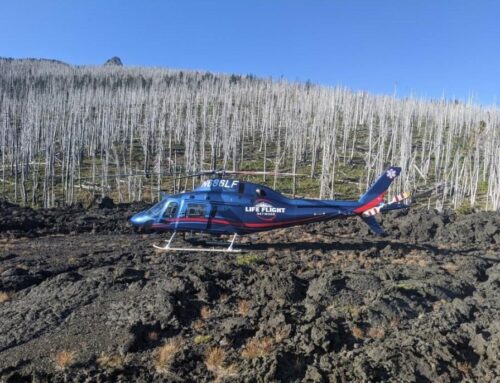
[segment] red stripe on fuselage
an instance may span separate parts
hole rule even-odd
[[[232,221],[216,218],[210,218],[210,223],[226,225],[231,225],[240,227],[251,228],[267,228],[284,226],[292,224],[295,224],[311,222],[322,220],[325,216],[314,216],[314,217],[276,222],[249,223],[242,222]],[[205,218],[190,218],[186,217],[184,218],[180,218],[169,220],[166,222],[152,225],[153,227],[163,225],[173,224],[177,222],[208,223],[209,219]]]
[[[383,198],[386,192],[385,191],[369,202],[355,209],[354,208],[354,213],[356,213],[358,214],[363,212],[378,205],[382,202],[383,202]]]
[[[277,222],[255,223],[243,223],[243,226],[251,228],[260,228],[277,227],[286,225],[290,224],[303,223],[310,222],[324,218],[323,216],[316,216],[314,217],[306,218],[302,219],[292,220]]]

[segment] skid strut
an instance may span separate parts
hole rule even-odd
[[[233,245],[235,241],[236,237],[237,239],[237,234],[235,233],[233,237],[227,250],[228,251],[233,251]]]
[[[175,230],[170,238],[167,242],[165,246],[160,246],[153,244],[153,247],[158,250],[165,251],[183,251],[214,252],[241,252],[241,249],[234,249],[233,246],[238,234],[235,233],[227,249],[209,248],[179,248],[171,247],[171,244],[176,234]]]

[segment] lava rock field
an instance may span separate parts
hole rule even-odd
[[[89,208],[77,207],[32,210],[0,201],[0,381],[11,382],[184,382],[232,381],[251,382],[460,382],[499,382],[500,371],[500,213],[484,212],[462,215],[415,209],[382,216],[382,224],[390,235],[381,238],[371,235],[365,225],[356,218],[285,229],[242,238],[242,253],[158,253],[150,245],[163,241],[166,235],[135,233],[126,220],[146,204],[115,204],[109,201]]]

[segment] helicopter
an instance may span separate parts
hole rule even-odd
[[[186,176],[181,178],[211,175],[213,177],[203,182],[192,191],[171,195],[164,195],[160,201],[150,208],[131,216],[130,221],[133,227],[173,233],[163,246],[153,245],[156,249],[164,251],[197,251],[238,252],[242,250],[233,247],[238,236],[294,226],[354,216],[360,217],[376,235],[385,235],[384,231],[375,218],[376,214],[398,209],[407,209],[411,206],[408,201],[410,194],[406,192],[398,194],[388,203],[384,202],[384,197],[393,180],[401,174],[401,167],[390,166],[358,200],[324,200],[300,198],[290,198],[266,186],[231,177],[237,175],[250,175],[271,174],[267,172],[212,170]],[[226,249],[204,248],[181,248],[171,247],[177,232],[199,232],[217,236],[224,235],[234,235]],[[291,173],[278,173],[285,176],[296,175]]]

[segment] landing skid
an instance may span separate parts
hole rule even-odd
[[[209,248],[181,248],[171,247],[172,242],[176,234],[175,230],[171,237],[164,246],[160,246],[153,244],[154,248],[161,251],[185,251],[194,252],[192,251],[201,252],[228,252],[238,253],[242,251],[241,249],[234,249],[233,247],[237,234],[235,233],[227,249]]]
[[[229,253],[240,253],[243,251],[240,249],[234,249],[230,250],[228,249],[206,248],[178,248],[172,247],[168,248],[160,246],[153,244],[154,248],[160,251],[176,251],[197,252],[208,252]]]

